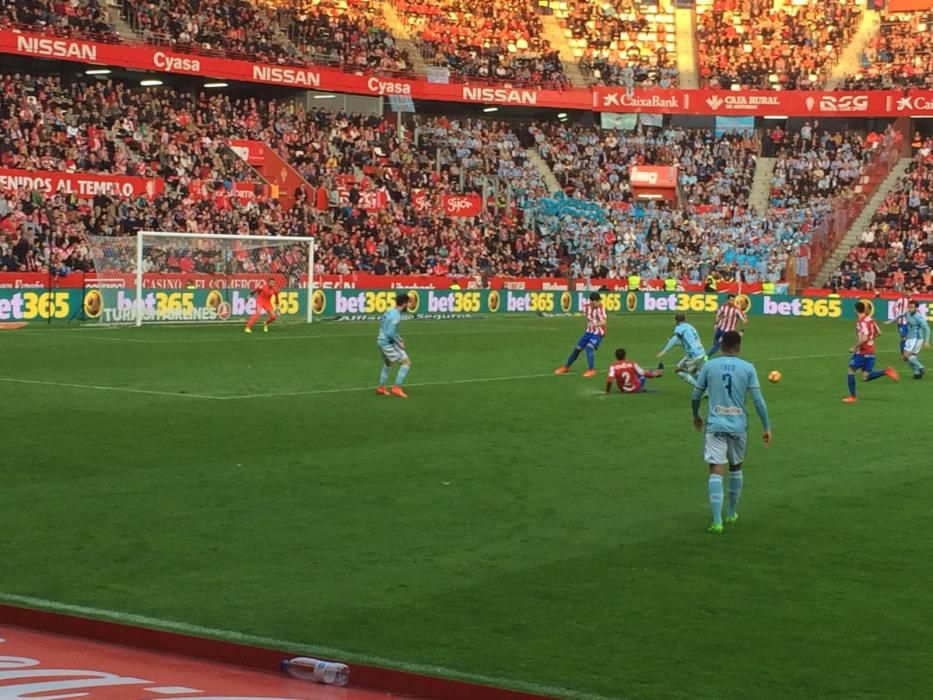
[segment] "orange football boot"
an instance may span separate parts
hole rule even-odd
[[[884,374],[895,382],[899,382],[899,376],[896,370],[892,367],[886,367],[884,370]]]
[[[408,398],[408,396],[401,387],[396,385],[392,387],[391,392],[392,395],[402,398]]]
[[[387,396],[389,395],[389,391],[387,390],[385,386],[381,385],[377,387],[376,392],[377,395],[382,395]]]
[[[555,375],[559,375],[567,373],[570,371],[570,368],[566,366],[562,366],[553,371]]]
[[[582,376],[585,378],[592,377],[596,375],[595,369],[589,369],[584,372]]]
[[[848,396],[842,399],[843,404],[844,403],[857,403],[858,399],[854,396]]]

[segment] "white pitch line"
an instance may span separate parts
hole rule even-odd
[[[188,398],[214,400],[219,400],[227,397],[188,393],[170,392],[154,390],[137,389],[128,387],[119,387],[50,381],[10,378],[0,378],[0,382],[59,387],[89,390],[121,392],[138,394],[164,396],[178,398]]]
[[[621,696],[606,696],[559,687],[468,672],[442,666],[410,662],[290,641],[213,628],[122,612],[65,603],[23,595],[0,593],[0,602],[15,605],[20,605],[67,614],[87,616],[118,623],[162,629],[189,635],[213,638],[231,642],[280,650],[284,653],[307,653],[352,663],[393,668],[412,673],[443,677],[486,685],[497,686],[547,696],[558,696],[572,700],[621,700]]]
[[[121,387],[13,378],[0,378],[1,382],[103,391],[121,392],[137,394],[219,401],[247,400],[279,397],[320,396],[369,391],[373,391],[373,385],[324,389],[313,389],[289,392],[273,392],[219,396],[215,395],[172,392]],[[427,387],[511,381],[542,378],[553,376],[552,372],[535,374],[472,378],[454,380],[408,383],[406,387]],[[848,353],[832,353],[830,354],[801,355],[754,359],[755,363],[813,359],[829,357],[845,357]]]
[[[243,400],[266,398],[322,395],[370,391],[374,391],[374,386],[320,389],[292,392],[277,392],[224,396],[188,393],[169,392],[122,387],[12,378],[0,378],[0,382],[17,383],[31,385],[50,386],[88,390],[108,391],[182,398],[188,398],[221,401]],[[475,378],[458,380],[414,383],[405,384],[409,387],[423,387],[508,381],[548,377],[554,374],[550,373],[497,377]]]
[[[257,394],[235,395],[220,398],[224,400],[232,400],[266,398],[300,396],[322,395],[366,391],[374,391],[374,386],[370,385],[365,387],[355,387],[300,391],[292,392],[276,392]],[[474,378],[457,380],[414,383],[406,383],[405,387],[423,387],[492,382],[508,381],[548,377],[553,376],[553,372],[535,374],[507,376],[503,377]]]

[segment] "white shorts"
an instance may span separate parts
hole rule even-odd
[[[685,356],[678,361],[676,367],[676,371],[684,371],[691,375],[696,375],[700,370],[705,361],[705,356],[693,357]]]
[[[904,351],[907,353],[914,355],[919,354],[922,348],[924,342],[922,338],[914,338],[905,340]]]
[[[707,432],[705,436],[704,453],[704,459],[707,464],[724,465],[722,464],[736,465],[743,464],[747,445],[747,434],[726,433],[718,432]]]
[[[387,344],[378,344],[379,349],[385,360],[389,362],[399,362],[408,359],[408,356],[404,349],[397,345],[391,343]]]

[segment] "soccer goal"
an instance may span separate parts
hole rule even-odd
[[[96,275],[85,294],[85,316],[107,324],[123,324],[243,321],[254,312],[256,300],[250,293],[260,282],[273,280],[279,289],[277,315],[284,321],[313,322],[312,306],[315,239],[309,237],[231,235],[141,231],[134,236],[90,236],[89,250],[95,265]]]

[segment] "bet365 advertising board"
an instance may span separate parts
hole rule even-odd
[[[322,320],[375,320],[392,307],[397,293],[407,291],[411,299],[409,311],[414,319],[465,319],[486,316],[533,314],[547,316],[576,314],[589,297],[587,292],[508,290],[384,290],[320,289],[313,292],[311,302],[314,318]],[[98,289],[0,289],[0,322],[19,321],[41,322],[78,320],[108,323],[132,323],[136,317],[136,290],[129,288],[102,288]],[[144,322],[173,321],[233,321],[245,319],[255,311],[257,301],[245,289],[144,289],[142,299]],[[713,313],[725,300],[725,295],[677,292],[608,292],[600,295],[609,313]],[[819,298],[757,294],[737,296],[737,303],[752,316],[768,316],[855,319],[855,298]],[[286,318],[305,319],[307,314],[307,292],[300,289],[286,289],[279,292],[278,311]],[[870,303],[875,319],[885,320],[893,316],[894,301],[865,299]]]

